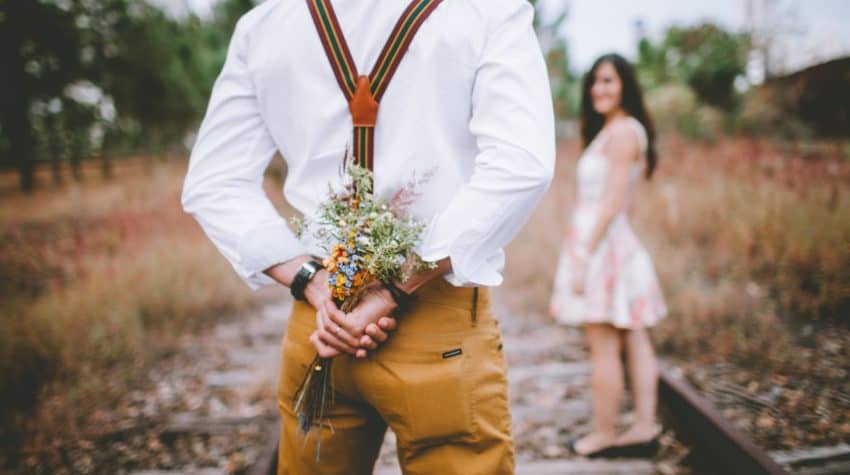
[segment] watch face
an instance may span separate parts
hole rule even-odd
[[[302,265],[302,270],[306,274],[308,278],[312,278],[314,274],[318,272],[321,267],[318,263],[312,261],[308,261]]]

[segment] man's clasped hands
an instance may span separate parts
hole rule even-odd
[[[304,299],[316,309],[316,329],[310,336],[310,341],[321,357],[329,358],[345,353],[350,354],[358,358],[365,358],[368,352],[376,349],[387,340],[391,331],[395,329],[397,322],[391,313],[398,307],[391,293],[381,285],[375,285],[367,290],[365,295],[351,312],[347,313],[340,311],[333,301],[327,285],[329,274],[325,269],[320,269],[312,278],[304,289]],[[287,287],[291,286],[295,275],[301,265],[313,258],[305,255],[271,267],[265,273]]]
[[[359,358],[365,358],[369,350],[374,350],[388,339],[390,331],[395,330],[397,322],[392,315],[397,305],[389,291],[381,285],[373,285],[351,312],[347,313],[341,311],[332,300],[331,293],[327,286],[328,272],[323,269],[310,281],[305,290],[305,298],[316,310],[316,321],[317,329],[310,335],[310,341],[317,350],[319,356],[327,358],[347,353]]]

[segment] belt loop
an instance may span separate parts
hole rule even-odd
[[[474,286],[473,291],[473,299],[471,313],[472,326],[475,327],[477,326],[477,320],[478,294],[479,288]]]

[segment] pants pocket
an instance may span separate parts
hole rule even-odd
[[[430,445],[451,440],[473,440],[476,432],[472,414],[471,392],[467,376],[470,360],[461,342],[431,343],[421,342],[413,347],[407,346],[402,351],[394,352],[393,358],[384,362],[394,377],[395,391],[403,398],[399,421],[402,427],[394,428],[407,446]]]

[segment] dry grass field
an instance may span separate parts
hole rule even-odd
[[[784,362],[782,338],[791,338],[792,327],[816,321],[850,324],[850,159],[839,145],[815,151],[782,149],[747,139],[731,139],[712,145],[670,137],[659,143],[660,167],[653,179],[640,185],[632,214],[634,226],[653,256],[672,315],[659,330],[659,342],[670,352],[697,358],[731,358],[759,362]],[[561,145],[555,180],[524,231],[509,247],[505,294],[515,311],[545,313],[554,270],[552,263],[556,260],[575,194],[574,167],[580,151],[577,143],[567,142]]]
[[[0,406],[0,445],[17,446],[22,432],[36,435],[36,445],[50,444],[61,438],[112,428],[92,423],[91,415],[116,403],[149,364],[173,350],[181,336],[269,298],[268,293],[254,294],[240,281],[194,221],[181,210],[179,199],[186,162],[155,162],[141,158],[118,162],[114,180],[102,182],[94,166],[86,169],[83,183],[51,189],[49,185],[29,196],[13,191],[16,181],[12,174],[0,177],[3,206],[0,210]],[[280,203],[283,197],[270,186],[269,193]]]
[[[763,412],[740,410],[747,401],[733,401],[727,414],[765,447],[784,448],[850,441],[850,269],[850,150],[846,143],[785,146],[744,138],[728,138],[713,145],[667,136],[659,144],[660,166],[652,180],[641,184],[632,213],[634,227],[653,257],[671,314],[652,332],[661,354],[690,369],[695,384],[710,394],[714,384],[729,382],[741,396],[771,402]],[[575,162],[580,152],[578,142],[564,142],[559,149],[557,175],[550,190],[519,237],[509,246],[504,286],[498,293],[515,314],[545,314],[556,262],[575,192]]]

